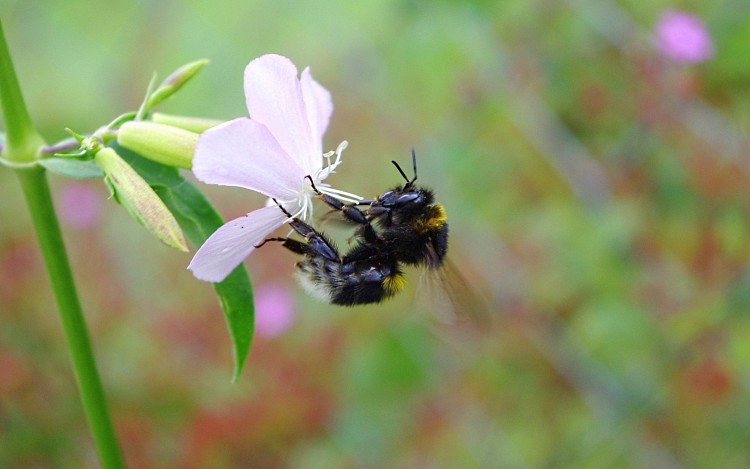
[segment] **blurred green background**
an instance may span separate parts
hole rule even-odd
[[[212,63],[161,110],[224,119],[246,114],[241,75],[248,61],[269,51],[286,55],[332,92],[335,110],[324,145],[327,150],[348,139],[345,162],[330,181],[337,187],[370,197],[401,181],[389,160],[408,166],[411,146],[417,148],[420,180],[435,189],[448,210],[452,233],[450,255],[474,289],[487,298],[496,322],[478,335],[438,327],[418,294],[419,272],[409,272],[409,289],[382,306],[347,309],[322,304],[304,294],[291,280],[295,256],[277,247],[263,248],[246,262],[258,294],[272,288],[293,301],[294,323],[286,330],[257,335],[241,380],[231,385],[232,358],[228,335],[211,287],[184,270],[192,254],[173,252],[151,237],[110,200],[101,181],[78,182],[51,176],[99,365],[127,462],[133,468],[564,467],[750,467],[750,303],[749,236],[750,10],[748,2],[611,0],[304,2],[213,1],[57,2],[2,0],[0,14],[32,118],[50,143],[65,137],[65,126],[84,133],[137,106],[154,70],[163,76],[185,62],[208,57]],[[17,182],[3,169],[0,184],[0,468],[97,468],[48,283]],[[654,50],[653,27],[668,7],[701,16],[714,43],[715,55],[702,64],[680,65]],[[227,219],[260,206],[264,199],[246,191],[200,185]],[[75,221],[80,199],[69,194],[86,194],[92,218]],[[73,215],[64,216],[66,199],[73,200]]]

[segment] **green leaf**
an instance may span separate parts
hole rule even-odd
[[[84,161],[72,158],[51,157],[40,159],[38,162],[49,171],[67,177],[77,179],[86,179],[101,178],[105,175],[102,171],[92,160]]]
[[[114,146],[119,154],[148,182],[176,218],[184,233],[194,246],[200,246],[218,228],[223,224],[223,220],[210,203],[197,188],[181,176],[177,169],[144,158],[120,146]],[[250,280],[244,267],[241,263],[224,281],[213,284],[226,320],[233,346],[235,365],[233,381],[239,377],[252,341],[254,322],[253,298]]]

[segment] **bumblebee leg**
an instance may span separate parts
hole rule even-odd
[[[375,219],[387,213],[388,219],[388,225],[392,224],[391,223],[391,208],[380,205],[374,205],[379,201],[372,199],[366,199],[350,205],[353,206],[369,206],[364,213],[368,221]]]
[[[375,203],[377,201],[373,199],[364,199],[357,202],[352,204],[352,205],[365,206],[371,205]]]
[[[308,245],[300,241],[288,238],[278,237],[268,238],[264,240],[259,244],[254,247],[256,248],[260,248],[268,242],[282,242],[282,246],[286,248],[295,253],[303,255],[309,252]]]
[[[286,215],[291,218],[290,225],[292,229],[307,240],[307,244],[288,238],[268,238],[255,248],[257,248],[269,241],[276,241],[283,242],[283,246],[296,253],[305,255],[305,254],[313,256],[318,255],[327,259],[335,261],[340,261],[340,257],[333,244],[311,226],[298,218],[294,217],[274,198],[272,199],[282,211]]]
[[[328,260],[339,263],[341,259],[336,249],[331,242],[322,235],[313,230],[313,231],[306,236],[308,244],[306,246],[308,255],[313,256],[320,256]]]
[[[313,182],[312,178],[309,175],[305,177],[309,180],[312,188],[316,193],[319,199],[323,201],[327,205],[333,209],[341,212],[346,219],[355,223],[365,225],[369,223],[364,214],[356,206],[360,203],[350,204],[346,204],[336,198],[318,191]]]
[[[346,204],[339,200],[331,196],[324,194],[319,194],[318,197],[327,205],[333,209],[341,212],[344,218],[355,223],[364,225],[369,223],[364,213],[357,208],[354,204]]]
[[[313,227],[301,220],[297,218],[293,218],[289,223],[292,228],[300,235],[306,238],[308,238],[315,234],[318,234]]]
[[[316,232],[313,232],[306,237],[308,243],[289,238],[280,237],[268,238],[264,240],[259,244],[254,247],[259,248],[269,242],[281,242],[282,246],[297,254],[313,256],[319,256],[335,262],[340,263],[341,259],[335,247],[321,235]]]
[[[330,207],[335,210],[340,212],[346,219],[355,223],[361,225],[361,234],[367,243],[377,244],[381,242],[370,222],[369,215],[369,210],[367,216],[357,208],[358,203],[350,204],[346,204],[332,196],[319,192],[315,186],[311,177],[306,176],[310,181],[311,186],[321,200]],[[292,225],[300,235],[307,236],[307,235]],[[385,210],[390,214],[390,210],[386,208],[382,208]],[[309,230],[315,232],[313,228],[308,226]]]
[[[276,198],[271,198],[271,199],[287,217],[292,218],[293,218],[293,215],[286,210],[278,201]]]

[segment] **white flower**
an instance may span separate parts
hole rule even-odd
[[[334,189],[322,181],[333,172],[341,162],[341,152],[347,147],[347,141],[342,142],[336,150],[324,154],[322,150],[322,137],[328,125],[333,108],[330,93],[313,79],[307,67],[298,79],[296,66],[287,58],[277,55],[265,55],[252,61],[246,68],[244,78],[245,97],[250,118],[242,117],[210,129],[201,135],[197,144],[193,161],[193,171],[197,178],[205,183],[240,187],[256,191],[276,200],[295,217],[312,219],[312,198],[315,194],[306,176],[310,176],[319,191],[346,201],[362,200],[358,196]],[[270,234],[289,220],[275,204],[271,203],[240,218],[229,221],[210,236],[197,252],[188,267],[198,279],[214,282],[221,281]]]

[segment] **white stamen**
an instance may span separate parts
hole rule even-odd
[[[320,192],[331,196],[344,201],[351,202],[358,202],[363,199],[363,197],[347,192],[330,187],[326,186],[323,186],[318,188]]]
[[[329,168],[331,165],[331,155],[332,157],[335,153],[334,151],[330,151],[328,152],[327,152],[322,155],[324,159],[325,159],[327,164],[326,168]]]
[[[334,172],[335,168],[341,163],[341,155],[344,149],[345,150],[348,146],[348,141],[344,140],[338,146],[335,152],[337,157],[336,160],[333,165],[331,172]]]
[[[330,151],[323,154],[323,158],[325,158],[327,165],[316,173],[315,178],[316,180],[321,181],[327,178],[331,174],[335,172],[335,170],[341,162],[341,155],[344,149],[348,148],[348,142],[345,140],[340,143],[335,151]],[[335,154],[336,158],[332,164],[331,157]]]
[[[296,217],[304,221],[312,221],[314,204],[312,202],[313,187],[317,188],[318,192],[330,196],[347,203],[356,203],[364,199],[355,194],[330,187],[330,185],[322,182],[327,176],[333,173],[338,165],[341,164],[341,155],[343,151],[348,145],[348,141],[342,141],[338,146],[335,151],[330,151],[322,155],[327,164],[325,168],[318,170],[312,179],[311,184],[305,184],[298,194],[297,197],[289,200],[280,201],[280,204],[292,215],[284,220],[284,224],[289,223]],[[287,207],[294,207],[298,210],[294,212]],[[334,154],[336,155],[335,161],[331,161]],[[287,236],[292,235],[293,229]]]
[[[327,165],[316,173],[314,178],[317,182],[316,185],[319,192],[336,198],[346,202],[355,203],[363,199],[363,198],[355,194],[331,188],[329,184],[322,183],[322,181],[332,174],[341,162],[341,157],[343,152],[348,146],[348,141],[344,140],[338,146],[335,151],[330,151],[323,154],[323,158],[325,158]],[[335,161],[331,162],[331,156],[336,155]]]

